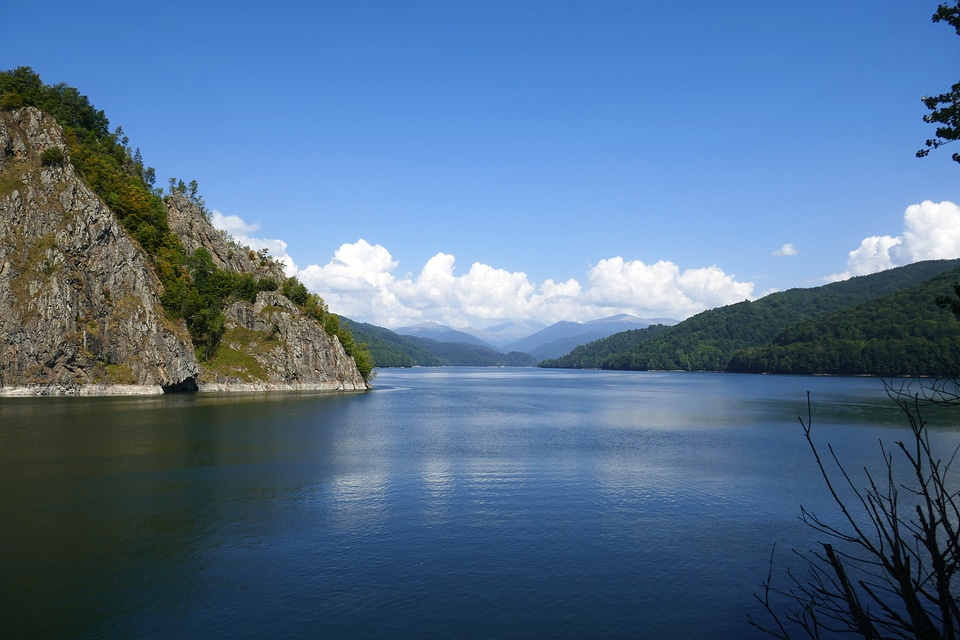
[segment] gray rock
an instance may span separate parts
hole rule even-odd
[[[0,113],[0,395],[112,395],[171,391],[277,389],[364,390],[369,388],[340,342],[278,292],[261,292],[254,303],[235,301],[225,310],[227,330],[217,355],[209,362],[199,364],[185,322],[169,317],[160,303],[162,286],[147,255],[127,234],[113,213],[73,171],[63,133],[52,117],[31,107]],[[166,198],[168,223],[189,253],[201,247],[207,250],[218,267],[283,282],[282,265],[238,245],[211,225],[203,208],[180,193]],[[60,147],[66,160],[61,164],[42,166],[39,156],[50,147]]]
[[[220,268],[243,273],[249,273],[258,278],[272,278],[281,284],[284,278],[282,267],[272,259],[263,259],[251,249],[236,243],[224,232],[216,229],[209,220],[205,211],[196,203],[178,192],[166,198],[168,224],[173,232],[176,233],[188,254],[192,254],[197,248],[204,248],[209,252],[215,265]]]
[[[295,305],[277,292],[260,292],[254,305],[245,301],[233,302],[225,311],[227,330],[221,345],[221,350],[227,349],[239,355],[233,368],[222,367],[215,371],[205,368],[200,384],[215,386],[230,383],[243,385],[260,383],[278,388],[310,389],[362,390],[369,387],[360,374],[352,357],[347,355],[336,336],[328,335],[316,321],[303,315]]]
[[[160,283],[150,268],[149,259],[125,232],[113,214],[79,178],[69,163],[42,167],[39,154],[54,145],[68,153],[62,133],[53,118],[30,107],[0,114],[0,147],[4,157],[0,185],[0,345],[0,389],[7,392],[26,387],[41,393],[71,394],[86,386],[126,385],[160,387],[185,384],[198,375],[199,369],[185,323],[166,317],[159,300]]]

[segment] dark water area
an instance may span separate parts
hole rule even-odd
[[[806,415],[806,391],[812,392],[816,439],[833,443],[852,469],[879,461],[879,444],[904,437],[905,422],[877,379],[447,368],[380,371],[373,391],[360,394],[207,394],[134,398],[0,398],[0,635],[9,638],[266,638],[753,638],[746,615],[763,616],[752,596],[766,576],[772,545],[785,569],[791,547],[808,548],[817,538],[798,521],[800,505],[832,512],[797,419]],[[944,450],[960,442],[954,412],[938,416],[933,437]]]

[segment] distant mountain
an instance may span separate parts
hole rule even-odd
[[[561,321],[522,339],[504,346],[504,349],[529,353],[538,360],[558,357],[568,353],[578,346],[627,330],[645,328],[653,324],[676,324],[676,320],[662,319],[658,322],[639,318],[626,314],[612,316],[583,323]]]
[[[376,367],[384,368],[395,367],[434,366],[443,366],[442,359],[420,343],[418,338],[402,336],[388,329],[370,324],[357,322],[341,316],[341,321],[349,327],[356,343],[366,344]]]
[[[431,338],[400,334],[385,328],[341,318],[343,322],[347,323],[356,342],[367,345],[376,367],[453,366],[534,366],[538,362],[529,354],[513,352],[509,353],[502,353],[487,345],[472,343],[439,341]],[[438,331],[439,335],[449,335],[448,332]]]
[[[426,322],[393,330],[350,321],[350,326],[359,343],[367,342],[377,367],[460,365],[501,366],[509,360],[511,366],[528,366],[547,358],[552,358],[568,353],[578,346],[632,328],[643,328],[655,323],[676,324],[676,319],[641,319],[626,313],[582,323],[572,322],[559,322],[547,327],[535,322],[504,322],[483,330],[474,328],[456,329],[434,322]],[[505,340],[510,335],[522,335],[521,339]],[[457,348],[440,345],[461,345]]]
[[[529,321],[507,321],[484,329],[468,328],[461,329],[464,333],[468,333],[490,345],[499,348],[528,336],[546,327],[544,323]]]
[[[960,360],[960,323],[933,303],[936,296],[953,294],[952,283],[960,279],[960,259],[922,262],[815,288],[778,292],[752,302],[743,302],[706,311],[672,327],[654,326],[613,335],[579,347],[562,357],[541,362],[542,367],[654,370],[722,371],[894,375],[954,375]]]
[[[425,322],[417,325],[402,327],[395,329],[394,332],[400,335],[411,336],[431,339],[440,342],[448,342],[469,344],[493,348],[493,346],[485,341],[470,334],[435,322]]]
[[[429,351],[441,360],[441,366],[492,366],[496,367],[513,366],[535,366],[538,362],[529,354],[512,351],[508,353],[502,353],[488,346],[455,342],[442,342],[426,338],[407,336],[410,340],[423,349]]]

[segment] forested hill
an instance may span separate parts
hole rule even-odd
[[[885,376],[916,375],[954,377],[960,374],[960,322],[948,311],[938,308],[934,301],[939,296],[952,293],[952,285],[960,279],[960,269],[953,269],[919,285],[814,319],[800,322],[782,331],[766,346],[749,348],[733,354],[727,370],[736,372],[852,374],[864,374]]]
[[[378,367],[442,366],[443,362],[440,358],[418,344],[412,339],[407,336],[400,335],[388,329],[374,325],[355,321],[343,318],[356,339],[367,345],[373,359]]]
[[[960,279],[960,260],[927,261],[820,287],[779,292],[757,300],[705,311],[673,327],[653,327],[619,334],[578,348],[562,358],[541,362],[541,367],[648,370],[728,371],[734,363],[737,371],[895,375],[907,373],[935,375],[944,364],[952,347],[960,338],[960,326],[952,315],[935,307],[935,297],[952,293],[952,283]],[[828,332],[832,330],[840,342],[828,347]],[[774,347],[787,350],[795,359],[784,359]],[[823,358],[797,355],[820,349]],[[827,354],[844,349],[845,356]]]
[[[348,320],[344,318],[356,340],[366,345],[378,367],[447,366],[533,366],[537,363],[533,356],[520,352],[502,353],[485,346],[456,342],[443,342],[428,338],[406,335],[401,335],[382,327]]]

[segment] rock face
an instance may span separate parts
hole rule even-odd
[[[260,292],[254,304],[244,301],[233,302],[224,311],[227,328],[215,357],[210,361],[201,363],[200,388],[206,390],[253,389],[281,389],[364,390],[368,388],[352,357],[347,355],[337,338],[326,333],[316,321],[303,315],[294,303],[278,292]],[[183,195],[175,194],[167,198],[168,223],[189,253],[200,247],[207,250],[217,267],[250,274],[258,278],[270,278],[281,284],[285,276],[280,265],[232,242],[213,226],[202,209]]]
[[[252,250],[235,244],[222,232],[213,227],[202,208],[182,194],[176,193],[166,198],[168,224],[173,232],[177,234],[187,253],[191,254],[198,248],[206,249],[217,267],[237,272],[249,273],[258,278],[270,277],[280,282],[285,278],[282,269],[275,261],[262,258]]]
[[[28,390],[34,393],[109,393],[109,385],[141,386],[160,391],[162,387],[191,387],[199,369],[185,323],[168,319],[159,302],[160,283],[149,268],[147,257],[127,235],[110,210],[82,183],[67,160],[42,167],[40,153],[54,146],[67,153],[61,130],[52,118],[30,107],[0,114],[0,306],[0,391]]]
[[[218,360],[227,362],[214,369],[203,368],[203,383],[206,388],[221,388],[232,385],[254,388],[278,388],[344,390],[360,390],[368,388],[352,358],[345,353],[337,338],[326,333],[317,322],[301,314],[297,307],[285,297],[275,292],[260,292],[254,305],[245,301],[233,302],[225,311],[227,329],[214,364]]]
[[[122,394],[205,389],[365,389],[369,387],[338,341],[278,292],[259,293],[256,304],[237,302],[225,309],[228,330],[214,361],[200,365],[184,321],[169,318],[160,304],[161,285],[148,257],[128,235],[107,206],[79,179],[69,161],[62,132],[52,117],[30,107],[0,113],[0,394]],[[169,224],[189,252],[203,246],[219,267],[283,282],[281,266],[234,244],[210,224],[201,208],[183,196],[173,195],[167,201]],[[62,150],[63,162],[41,162],[41,153],[54,147]]]

